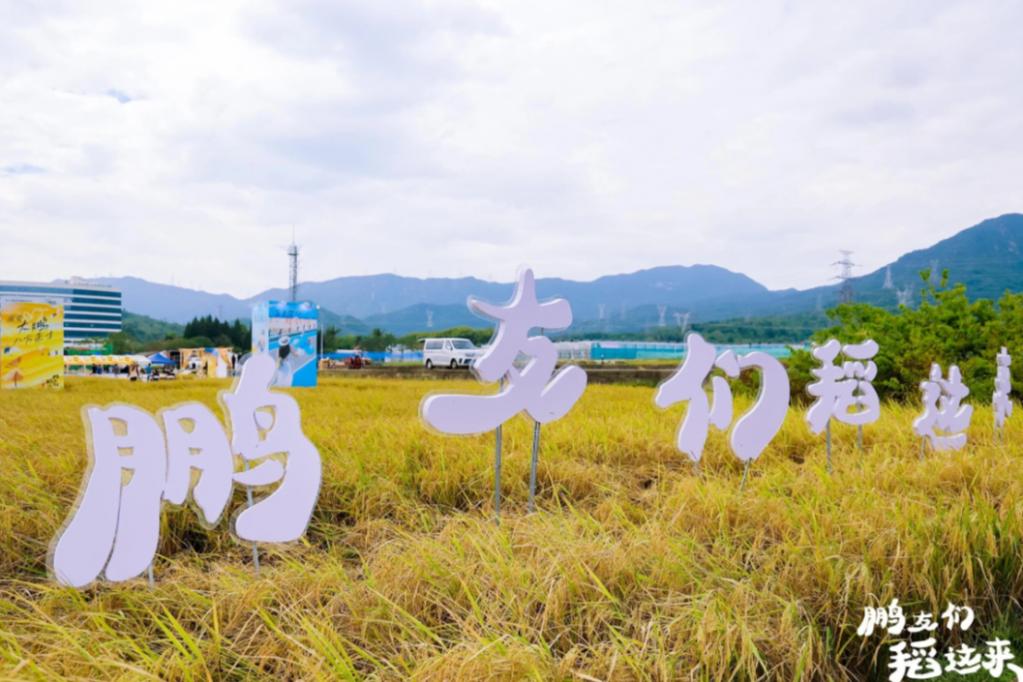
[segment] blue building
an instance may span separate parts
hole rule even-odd
[[[34,299],[51,299],[64,303],[64,326],[65,344],[71,344],[87,339],[101,339],[122,329],[121,292],[109,286],[94,284],[77,279],[50,284],[12,281],[0,281],[0,298],[7,297]]]

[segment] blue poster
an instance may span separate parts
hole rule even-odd
[[[277,369],[273,385],[281,387],[312,387],[317,385],[317,346],[318,314],[317,305],[308,301],[270,301],[257,304],[253,310],[252,325],[253,352],[268,352],[276,361]]]

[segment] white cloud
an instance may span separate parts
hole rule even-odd
[[[526,261],[540,274],[582,278],[664,264],[716,263],[748,274],[774,288],[827,282],[837,248],[855,249],[855,259],[870,269],[990,216],[1021,210],[1023,45],[1015,36],[1023,11],[1017,3],[736,3],[732,4],[481,2],[305,2],[67,5],[44,11],[7,8],[0,36],[0,277],[40,280],[70,275],[130,274],[244,295],[284,283],[284,248],[294,226],[304,247],[303,276],[310,279],[388,271],[411,275],[509,277]]]

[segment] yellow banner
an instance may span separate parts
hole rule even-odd
[[[0,389],[42,387],[63,388],[64,373],[63,350],[64,335],[63,330],[64,305],[49,302],[0,299]]]

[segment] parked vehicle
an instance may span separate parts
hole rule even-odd
[[[349,357],[344,360],[344,366],[349,369],[359,369],[370,366],[372,363],[371,359],[367,357],[360,352]]]
[[[438,367],[447,367],[451,369],[462,368],[468,368],[476,358],[482,354],[482,349],[477,348],[469,339],[461,338],[428,338],[423,340],[423,358],[425,369],[431,369]]]

